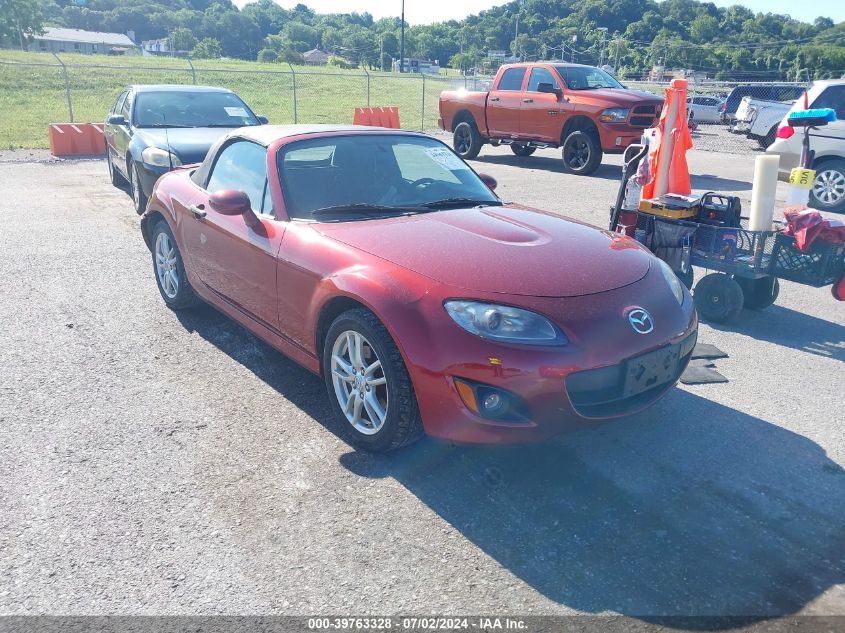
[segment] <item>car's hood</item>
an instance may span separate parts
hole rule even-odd
[[[146,145],[165,149],[169,146],[171,151],[175,153],[184,164],[201,162],[205,157],[209,149],[220,137],[237,128],[237,126],[230,128],[213,127],[183,128],[136,128],[136,134],[140,136]]]
[[[316,224],[315,229],[334,239],[445,284],[468,290],[529,296],[568,297],[607,291],[633,283],[644,277],[649,268],[650,255],[633,240],[549,213],[508,206],[450,210],[389,219]]]
[[[598,105],[612,105],[629,108],[638,105],[662,105],[663,100],[652,93],[635,90],[625,89],[607,89],[577,90],[570,92],[571,97],[581,103],[594,103]]]

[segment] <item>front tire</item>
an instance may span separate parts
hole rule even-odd
[[[173,310],[178,311],[196,306],[199,302],[188,281],[183,262],[176,241],[170,228],[166,221],[160,219],[155,225],[152,232],[152,252],[153,270],[160,293],[167,306]]]
[[[468,121],[463,121],[454,128],[453,137],[453,147],[455,151],[461,158],[466,160],[473,159],[478,155],[483,144],[483,140],[474,122]]]
[[[141,215],[145,212],[147,204],[147,198],[143,191],[136,167],[130,158],[129,163],[129,172],[130,188],[133,201],[133,205],[137,213]]]
[[[840,213],[845,212],[845,160],[839,159],[833,159],[820,164],[816,169],[816,176],[811,193],[811,206],[819,210]]]
[[[517,156],[522,157],[526,157],[530,156],[536,152],[536,148],[521,144],[514,143],[510,145],[511,151]]]
[[[602,162],[602,150],[597,135],[593,132],[581,130],[576,130],[568,135],[564,141],[562,149],[562,156],[564,167],[568,172],[578,175],[588,175],[594,172]]]
[[[694,296],[695,306],[700,316],[705,320],[716,323],[726,323],[734,319],[741,312],[743,305],[743,293],[737,281],[724,273],[711,273],[702,278],[695,287]]]
[[[345,435],[354,446],[371,452],[388,452],[415,441],[424,433],[414,390],[402,357],[389,333],[381,322],[370,311],[360,308],[342,313],[330,326],[323,347],[323,374],[331,405]]]

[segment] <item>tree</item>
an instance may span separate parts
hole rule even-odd
[[[217,59],[223,56],[223,50],[219,40],[212,38],[204,38],[199,41],[193,50],[192,55],[194,58],[201,59]]]
[[[173,31],[170,36],[170,48],[174,51],[192,51],[197,44],[197,40],[193,33],[188,28],[180,27]]]
[[[257,61],[263,63],[274,63],[278,61],[278,55],[276,51],[269,48],[265,48],[260,50],[257,56]]]
[[[38,0],[4,0],[4,7],[0,14],[0,44],[4,43],[25,48],[26,44],[26,38],[31,35],[43,33],[41,8]]]

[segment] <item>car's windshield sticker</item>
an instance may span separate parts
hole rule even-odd
[[[230,117],[246,117],[247,115],[246,110],[242,107],[224,107],[224,109]]]
[[[424,150],[428,156],[442,167],[450,171],[468,170],[469,168],[464,162],[448,149],[436,147]]]

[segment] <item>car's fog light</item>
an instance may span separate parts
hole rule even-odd
[[[478,415],[485,418],[502,421],[523,422],[528,420],[528,408],[525,402],[515,394],[505,390],[455,377],[454,382],[457,390],[465,406]]]
[[[483,404],[484,410],[487,412],[493,413],[503,406],[503,399],[499,394],[494,392],[489,394],[484,397]]]

